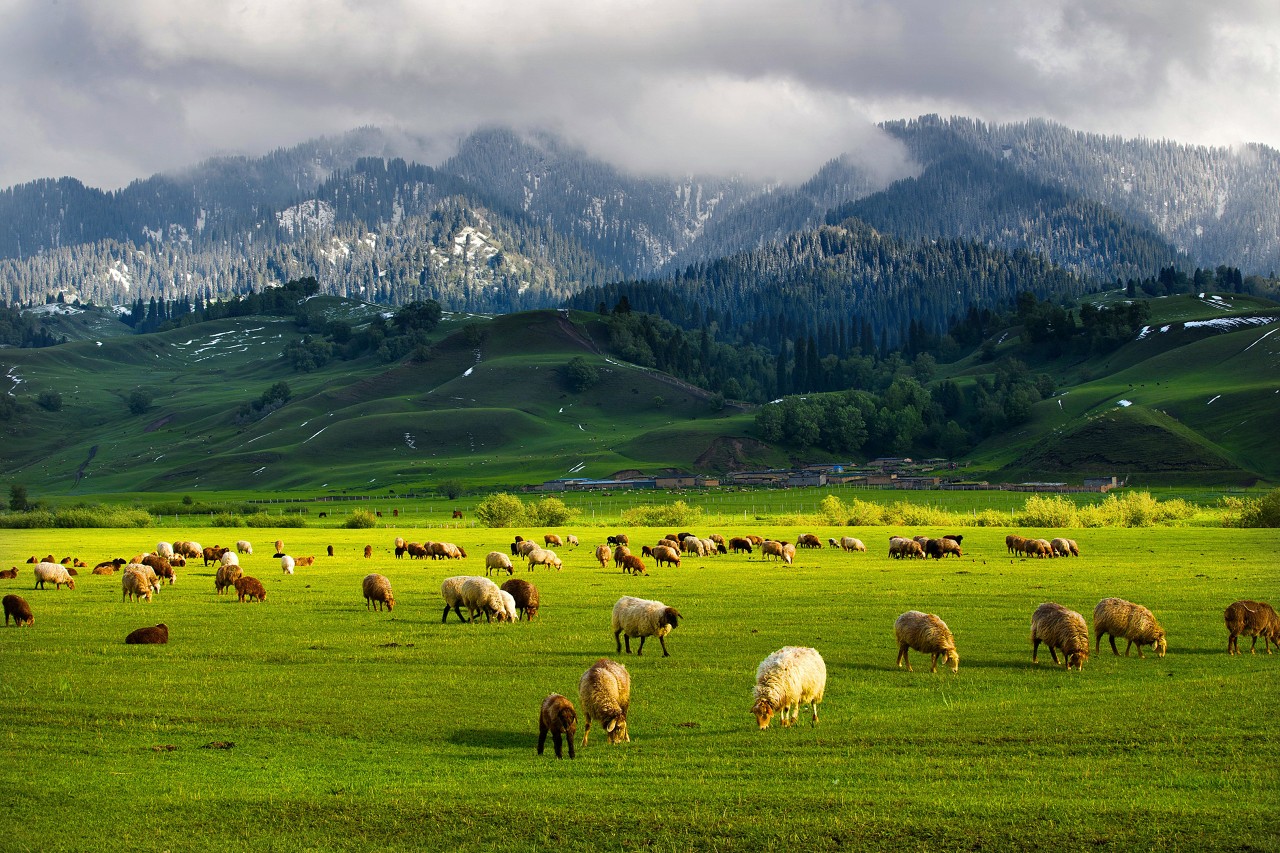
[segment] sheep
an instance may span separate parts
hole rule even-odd
[[[595,559],[600,563],[601,568],[605,568],[612,555],[612,551],[607,544],[602,544],[597,546],[594,552]]]
[[[55,583],[56,588],[60,590],[62,585],[66,584],[70,590],[75,590],[75,584],[67,569],[58,563],[50,561],[42,561],[34,565],[34,572],[36,580],[35,588],[44,589],[47,582]]]
[[[169,637],[167,624],[161,623],[154,626],[137,629],[126,636],[125,644],[167,644]]]
[[[167,579],[171,586],[175,579],[175,574],[169,561],[161,556],[154,554],[149,554],[144,556],[138,562],[151,568],[157,577]]]
[[[828,545],[832,548],[836,548],[840,547],[838,541],[833,537],[828,537]]]
[[[215,576],[215,593],[220,595],[229,587],[234,586],[235,581],[243,576],[242,568],[236,563],[220,566]]]
[[[1071,556],[1079,557],[1080,553],[1078,545],[1075,540],[1069,539],[1066,540]]]
[[[175,541],[173,544],[173,549],[176,555],[191,558],[200,558],[203,553],[203,548],[198,542],[190,541]]]
[[[14,619],[15,627],[34,626],[34,618],[28,602],[20,596],[13,594],[9,594],[4,596],[0,603],[3,607],[5,618],[5,627],[9,626],[10,616]]]
[[[722,534],[712,533],[706,537],[720,546],[726,546],[726,539]]]
[[[326,549],[327,556],[332,557],[334,556],[334,548],[332,545],[328,545]]]
[[[652,555],[656,565],[660,566],[665,563],[671,564],[676,567],[680,567],[681,563],[681,558],[679,552],[674,549],[667,546],[656,546],[652,551]]]
[[[146,579],[154,593],[158,593],[160,590],[159,574],[149,565],[144,563],[130,563],[124,567],[125,572],[133,571],[141,574]]]
[[[897,662],[899,669],[905,664],[908,671],[913,671],[908,656],[909,649],[932,655],[931,672],[936,673],[940,655],[953,673],[958,672],[959,658],[952,633],[944,622],[937,615],[911,610],[900,615],[894,623],[894,632],[899,648]]]
[[[940,539],[936,540],[941,551],[941,556],[953,555],[959,558],[963,556],[963,551],[958,537],[945,536]]]
[[[372,557],[372,545],[365,545],[363,551],[363,556],[367,559]]]
[[[92,574],[97,575],[110,575],[124,565],[126,565],[126,561],[122,558],[116,558],[109,561],[104,561],[96,565],[92,570]]]
[[[618,545],[629,545],[629,538],[627,534],[617,534],[612,536],[608,536],[606,540],[608,544],[617,546]]]
[[[775,560],[782,559],[783,555],[783,547],[782,543],[774,540],[768,540],[763,543],[761,547],[762,552],[762,556],[773,556]]]
[[[206,567],[213,563],[218,561],[225,552],[230,550],[221,546],[212,546],[204,549],[199,556],[202,556]]]
[[[129,599],[151,601],[152,597],[152,589],[150,583],[144,574],[139,571],[126,569],[123,573],[121,581],[122,593],[122,602]]]
[[[523,557],[525,557],[534,550],[538,550],[539,548],[533,540],[524,540],[516,544],[516,555]]]
[[[796,552],[796,546],[790,543],[782,543],[782,558],[785,563],[789,565],[793,565]]]
[[[239,565],[239,559],[236,552],[226,551],[220,559],[220,565],[223,567]]]
[[[812,714],[811,725],[816,726],[818,719],[817,705],[822,701],[827,675],[824,661],[815,648],[786,646],[765,657],[757,669],[752,709],[761,730],[767,729],[774,713],[779,713],[783,727],[788,727],[797,720],[801,705],[808,703]]]
[[[283,540],[277,539],[274,543],[276,553],[281,553],[284,551],[283,544],[284,546]]]
[[[582,744],[583,748],[587,745],[592,719],[596,718],[606,733],[609,744],[630,741],[627,724],[630,694],[630,677],[625,667],[607,658],[601,658],[585,671],[579,682],[579,699],[586,722]]]
[[[575,759],[574,745],[577,718],[576,711],[571,701],[562,695],[553,693],[545,698],[540,708],[539,719],[539,735],[537,749],[537,754],[542,756],[548,732],[552,734],[555,754],[558,759],[562,758],[562,737],[567,736],[569,759]]]
[[[839,544],[842,549],[847,552],[866,552],[866,545],[860,540],[853,537],[846,536],[841,538]]]
[[[920,543],[914,540],[899,537],[895,537],[890,540],[889,556],[897,559],[918,558],[924,558],[925,554],[924,550]]]
[[[312,556],[306,556],[294,558],[294,563],[296,567],[309,567],[314,565],[315,556],[311,555]]]
[[[500,551],[492,551],[487,554],[485,564],[487,577],[491,571],[500,574],[502,570],[506,570],[510,576],[513,572],[513,565],[509,557],[504,553]]]
[[[530,571],[532,571],[535,565],[543,565],[554,568],[558,571],[562,569],[562,562],[555,552],[539,548],[534,548],[527,556]]]
[[[705,538],[701,540],[708,556],[717,556],[721,554],[728,554],[727,548],[724,544],[715,542],[712,538]]]
[[[1038,647],[1042,641],[1049,647],[1054,663],[1058,663],[1056,650],[1062,649],[1064,658],[1063,662],[1069,672],[1073,665],[1081,672],[1088,657],[1090,644],[1087,625],[1082,615],[1053,602],[1045,602],[1040,605],[1033,614],[1031,626],[1031,639],[1033,646],[1033,663],[1038,663]]]
[[[500,588],[490,580],[482,577],[466,577],[461,587],[461,602],[468,608],[470,621],[474,622],[477,613],[484,612],[487,623],[496,617],[498,621],[505,621],[507,614],[505,603],[500,594]],[[512,612],[513,622],[515,614],[513,602]]]
[[[613,555],[615,568],[623,568],[623,558],[631,554],[631,552],[628,546],[623,544],[619,544],[614,548]]]
[[[243,576],[234,580],[233,585],[237,591],[239,601],[243,603],[247,599],[252,602],[255,598],[260,602],[265,601],[266,593],[264,588],[259,580],[251,576]]]
[[[395,601],[389,580],[386,576],[376,573],[371,573],[364,577],[362,583],[363,594],[366,602],[366,611],[372,604],[374,610],[381,610],[384,604],[388,613],[394,609]]]
[[[626,643],[626,652],[630,654],[630,639],[639,637],[640,641],[636,654],[641,656],[645,640],[649,635],[658,637],[664,657],[670,656],[665,643],[665,636],[678,626],[681,615],[679,611],[660,602],[623,595],[615,604],[612,611],[612,629],[615,637],[616,651],[620,653],[623,648],[623,636]]]
[[[280,557],[280,562],[283,574],[294,575],[295,559],[288,555],[284,555]]]
[[[680,540],[683,553],[703,557],[707,556],[705,547],[700,539],[694,536],[688,536]]]
[[[394,547],[398,552],[402,552],[406,547],[406,541],[404,538],[397,536],[394,541]]]
[[[1238,636],[1252,636],[1251,654],[1256,654],[1256,640],[1262,636],[1267,654],[1271,654],[1270,644],[1275,643],[1280,649],[1280,617],[1269,603],[1250,600],[1239,600],[1228,606],[1224,611],[1224,620],[1229,633],[1228,650],[1230,655],[1240,654],[1238,646]]]
[[[1095,653],[1099,651],[1102,635],[1107,635],[1114,654],[1119,655],[1115,641],[1116,635],[1128,640],[1125,655],[1129,655],[1130,650],[1136,643],[1140,658],[1144,658],[1142,645],[1151,645],[1159,657],[1164,657],[1167,647],[1165,632],[1148,608],[1122,599],[1112,597],[1103,599],[1096,605],[1093,613],[1096,642]]]
[[[503,610],[498,621],[515,622],[519,620],[519,612],[517,604],[513,595],[509,592],[499,588],[498,594],[503,604]]]
[[[1066,557],[1071,555],[1070,547],[1067,539],[1060,537],[1056,537],[1050,541],[1050,546],[1053,557]]]
[[[173,545],[168,542],[161,541],[157,543],[155,553],[159,556],[163,557],[168,560],[172,560],[175,555]]]
[[[1016,534],[1008,534],[1005,541],[1009,554],[1016,555],[1022,552],[1022,547],[1025,542],[1025,538]]]
[[[236,552],[249,555],[253,555],[253,546],[248,540],[238,540],[235,544]]]
[[[577,536],[572,534],[567,534],[565,537],[565,542],[567,546],[571,548],[581,545]]]
[[[421,543],[416,543],[412,542],[405,545],[404,549],[409,555],[411,559],[425,559],[428,555],[428,549]]]
[[[1041,539],[1027,539],[1023,541],[1022,549],[1024,554],[1029,557],[1046,558],[1053,558],[1053,553],[1048,541]]]
[[[813,548],[820,549],[823,547],[820,538],[814,534],[807,533],[798,535],[796,546],[803,548]]]
[[[431,555],[432,559],[458,559],[465,558],[467,555],[463,548],[452,543],[446,542],[430,542],[427,547]]]
[[[641,558],[631,554],[623,555],[622,562],[622,569],[624,573],[636,575],[648,575],[646,566]]]
[[[462,586],[468,578],[467,576],[457,576],[444,579],[441,586],[441,594],[445,604],[442,616],[442,624],[446,622],[448,614],[451,608],[458,615],[459,621],[469,621],[463,617],[460,607],[462,603]]]
[[[559,535],[553,534],[544,534],[544,544],[548,549],[552,546],[561,547],[565,544]]]
[[[729,540],[728,544],[728,548],[735,553],[742,551],[752,554],[752,544],[748,539],[741,537],[734,537]]]
[[[514,601],[517,612],[517,618],[522,617],[530,621],[537,616],[540,606],[540,595],[538,589],[531,583],[522,579],[511,579],[501,585],[500,590],[511,595]]]
[[[0,571],[0,579],[13,579],[17,577],[18,573],[18,569],[16,566],[12,566],[9,570]],[[110,564],[112,567],[112,571],[114,571],[114,565]],[[96,569],[94,573],[98,573]]]

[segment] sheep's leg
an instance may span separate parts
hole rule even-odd
[[[937,664],[939,656],[939,653],[936,652],[932,654],[932,660],[931,673],[937,673]]]
[[[447,616],[450,609],[450,604],[446,603],[443,610],[442,619],[442,624],[447,622]]]
[[[816,702],[811,701],[810,705],[812,714],[811,727],[816,727],[818,720],[818,710]]]
[[[631,655],[630,644],[630,634],[623,634],[623,639],[625,643],[626,649],[626,653]]]
[[[591,726],[591,719],[589,715],[586,715],[586,723],[583,734],[582,743],[582,747],[587,746],[589,733]]]
[[[661,646],[663,650],[663,656],[665,657],[670,656],[668,651],[665,645],[665,638],[660,636],[659,638]],[[643,639],[642,642],[643,645]]]
[[[642,654],[643,646],[647,638],[645,636],[641,636],[639,645],[636,653],[638,657]]]
[[[1251,654],[1256,654],[1256,641],[1259,635],[1254,634],[1252,638],[1251,649]]]
[[[554,749],[557,759],[562,759],[562,733],[556,730],[553,734]]]
[[[900,644],[899,651],[897,657],[896,664],[898,668],[902,667],[905,659],[907,658],[908,650],[908,645],[904,644]],[[907,665],[908,671],[912,671],[908,660]]]
[[[615,631],[616,652],[621,654],[622,648],[622,642],[620,638],[621,633],[621,629],[617,630],[619,631]],[[629,652],[629,639],[628,641],[628,654]]]
[[[1118,650],[1115,641],[1114,635],[1108,635],[1109,642],[1115,656],[1119,656]],[[1127,657],[1128,652],[1126,652]]]
[[[1032,640],[1033,644],[1033,663],[1038,663],[1038,648],[1040,644],[1041,640],[1038,638],[1033,636]]]
[[[1055,665],[1059,663],[1056,653],[1055,646],[1047,644],[1052,658]],[[1064,659],[1066,657],[1064,652]]]
[[[537,747],[537,755],[543,755],[545,744],[548,732],[548,728],[545,724],[540,722],[539,729],[539,735]],[[559,736],[557,733],[556,738],[556,748],[559,749]]]
[[[575,758],[575,756],[573,738],[572,734],[566,734],[565,739],[567,742],[568,751],[570,760]],[[557,756],[559,757],[559,752],[557,752]]]

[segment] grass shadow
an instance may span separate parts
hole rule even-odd
[[[537,741],[537,731],[520,732],[509,730],[467,728],[456,731],[446,739],[451,744],[464,747],[498,749],[514,749],[527,750],[531,753],[535,752]]]

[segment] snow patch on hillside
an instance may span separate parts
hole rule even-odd
[[[324,233],[333,229],[336,219],[336,210],[327,202],[313,199],[293,206],[277,213],[277,225],[289,233],[290,237],[296,237],[309,233]]]

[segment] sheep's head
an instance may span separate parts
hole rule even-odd
[[[773,715],[777,710],[767,698],[763,697],[756,698],[751,710],[757,720],[759,729],[763,730],[768,728]]]
[[[68,579],[67,582],[68,587],[71,591],[75,589],[75,583],[73,579]]]
[[[622,742],[630,742],[625,715],[620,715],[603,722],[604,728],[608,735],[608,742],[612,744]]]
[[[949,667],[953,673],[958,672],[959,658],[959,654],[953,649],[945,651],[944,661]]]
[[[669,626],[673,629],[677,627],[679,619],[683,618],[677,609],[670,607],[666,607],[660,621],[660,626]]]
[[[394,610],[395,601],[393,596],[389,591],[385,598],[385,604],[388,611]]]
[[[1164,657],[1167,649],[1167,643],[1165,633],[1163,629],[1157,629],[1152,645],[1158,656],[1159,657]]]
[[[1083,650],[1075,650],[1069,653],[1064,650],[1064,657],[1066,661],[1066,666],[1068,670],[1074,668],[1081,672],[1088,658],[1088,651],[1087,648]]]

